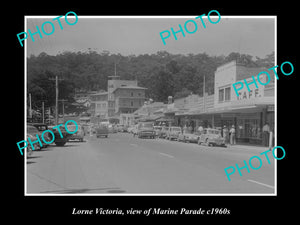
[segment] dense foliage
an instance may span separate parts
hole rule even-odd
[[[100,53],[90,50],[86,52],[64,52],[55,56],[51,56],[43,53],[37,56],[32,55],[27,58],[27,92],[31,93],[33,108],[40,108],[41,101],[45,101],[45,106],[55,106],[55,82],[49,79],[57,76],[62,79],[59,83],[59,99],[67,99],[69,103],[74,101],[73,97],[76,90],[92,91],[107,90],[107,82],[108,76],[114,75],[114,69],[116,64],[117,75],[124,79],[137,79],[139,86],[147,87],[146,97],[151,98],[155,101],[162,101],[166,102],[168,96],[181,97],[186,96],[192,92],[202,95],[203,91],[203,78],[205,75],[206,86],[205,91],[212,95],[214,88],[214,73],[217,67],[232,60],[235,60],[248,66],[263,66],[270,69],[274,64],[274,51],[262,59],[248,55],[236,53],[231,53],[227,56],[210,56],[205,53],[184,55],[180,54],[171,54],[165,51],[160,51],[155,54],[132,55],[126,56],[119,54],[110,54],[107,50]]]

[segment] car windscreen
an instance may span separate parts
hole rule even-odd
[[[187,130],[183,133],[187,134],[191,134],[193,133],[189,130]]]
[[[27,126],[27,132],[30,133],[36,133],[37,134],[39,132],[37,128],[33,126]]]
[[[175,127],[171,129],[173,130],[171,131],[177,131],[181,132],[181,128],[177,127],[179,128]]]
[[[71,132],[75,131],[77,126],[75,125],[68,125],[67,127],[69,132]],[[78,124],[78,130],[80,130],[80,126]]]
[[[149,123],[143,123],[138,126],[141,128],[148,128],[152,129],[153,128],[153,124]]]

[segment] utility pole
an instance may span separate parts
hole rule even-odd
[[[58,81],[60,80],[60,81],[64,79],[62,79],[58,79],[58,76],[56,75],[55,79],[51,78],[48,79],[51,80],[55,80],[56,94],[56,101],[55,114],[56,118],[55,116],[55,122],[57,126],[58,124],[58,96],[59,92],[58,85]]]
[[[205,106],[206,101],[205,100],[205,74],[203,77],[203,110],[205,113],[206,108],[205,110],[206,107]]]
[[[44,101],[42,101],[42,122],[44,125]]]
[[[32,120],[32,110],[31,97],[31,93],[29,93],[29,116]]]
[[[68,101],[64,99],[60,100],[58,100],[58,101],[62,102],[63,106],[63,111],[62,109],[63,113],[63,121],[64,119],[64,102]],[[64,120],[64,122],[65,122],[65,121]]]

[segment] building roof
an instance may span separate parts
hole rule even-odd
[[[107,95],[109,93],[107,92],[98,92],[93,94],[89,95],[91,96],[100,95]]]
[[[136,89],[141,90],[145,90],[148,88],[141,87],[139,86],[127,85],[125,86],[118,87],[112,92],[114,92],[118,89]]]

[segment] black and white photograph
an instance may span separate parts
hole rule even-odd
[[[24,195],[29,196],[224,196],[277,196],[277,162],[284,158],[286,149],[277,147],[277,104],[277,69],[287,74],[294,70],[291,62],[277,61],[277,16],[226,16],[216,10],[201,12],[194,16],[81,16],[74,10],[60,16],[24,16],[25,33],[18,35],[19,44],[24,46],[25,71],[24,104],[25,135],[24,142],[19,145],[20,153],[24,153]]]

